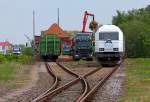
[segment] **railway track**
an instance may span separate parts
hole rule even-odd
[[[91,99],[92,101],[93,96],[97,91],[99,88],[103,88],[102,87],[105,83],[112,75],[114,72],[115,74],[115,71],[120,67],[118,65],[113,68],[108,69],[108,71],[107,72],[102,74],[100,77],[99,81],[96,81],[98,82],[94,85],[93,86],[90,90],[86,95],[87,96],[84,96],[80,102],[90,102]]]
[[[68,68],[62,65],[61,63],[57,62],[56,64],[66,72],[74,77],[76,77],[75,78],[65,84],[58,87],[59,79],[55,74],[50,66],[46,62],[45,64],[50,75],[51,74],[53,76],[54,80],[54,82],[52,86],[46,92],[42,94],[37,98],[32,102],[50,102],[54,101],[56,102],[61,100],[53,100],[53,98],[59,99],[58,98],[60,93],[64,94],[66,93],[62,93],[66,90],[69,89],[69,88],[74,86],[74,90],[76,90],[75,85],[80,84],[80,86],[78,85],[80,88],[82,84],[82,89],[80,89],[77,91],[78,95],[77,97],[73,96],[72,102],[86,102],[91,100],[93,96],[94,93],[100,88],[104,85],[104,84],[109,78],[115,72],[119,66],[119,65],[114,68],[97,68],[90,71],[86,73],[81,75],[82,74],[77,74],[73,71],[72,71]],[[99,77],[95,84],[92,81],[88,80],[90,76],[91,76],[97,73],[98,73]],[[74,91],[72,91],[71,95],[73,95],[72,93],[76,92]],[[108,71],[103,72],[104,69]],[[65,98],[63,94],[61,97]],[[103,73],[101,74],[99,76],[99,73]],[[82,92],[78,92],[79,91],[80,91],[82,90]],[[68,101],[67,99],[66,101]]]
[[[66,68],[61,65],[62,64],[57,63],[58,65],[59,66],[68,73],[73,76],[77,78],[73,80],[72,81],[67,83],[68,84],[62,85],[63,86],[56,89],[57,86],[58,88],[59,80],[58,82],[59,79],[52,70],[52,68],[47,64],[49,63],[45,63],[45,65],[50,75],[52,75],[54,79],[54,83],[53,83],[52,87],[49,88],[46,92],[42,94],[37,98],[32,101],[35,102],[42,102],[53,96],[58,93],[62,90],[63,90],[68,87],[76,83],[77,82],[81,81],[83,88],[85,88],[86,91],[88,86],[84,78],[79,77],[79,75],[78,75]],[[87,92],[85,91],[82,93],[84,94]],[[54,89],[56,90],[53,90]]]
[[[54,89],[58,86],[58,83],[59,79],[57,75],[56,77],[56,74],[52,71],[51,66],[48,66],[50,65],[46,62],[45,61],[45,66],[47,70],[48,73],[50,73],[48,74],[52,76],[54,81],[53,82],[52,86],[46,91],[43,93],[38,97],[31,102],[35,102],[44,100],[43,96],[49,92]]]

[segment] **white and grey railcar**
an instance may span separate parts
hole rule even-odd
[[[125,49],[124,38],[123,33],[120,28],[114,25],[104,25],[100,27],[95,34],[95,53],[97,61],[103,65],[115,64],[123,58]]]

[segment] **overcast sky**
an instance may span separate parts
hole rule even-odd
[[[126,11],[135,8],[140,8],[145,7],[150,4],[150,0],[0,0],[0,41],[8,40],[9,41],[15,44],[16,43],[23,43],[27,42],[26,37],[25,39],[24,34],[26,34],[32,37],[32,13],[34,9],[36,13],[36,34],[38,34],[39,35],[41,30],[45,30],[49,28],[51,24],[57,22],[57,8],[60,8],[60,25],[63,29],[68,30],[80,30],[82,29],[82,25],[83,15],[85,10],[89,11],[95,14],[95,18],[99,23],[106,24],[111,24],[112,18],[112,16],[116,14],[116,10]]]

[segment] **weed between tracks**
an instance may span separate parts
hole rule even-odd
[[[139,58],[135,59],[127,59],[125,60],[125,64],[126,70],[125,68],[126,76],[127,77],[124,85],[124,95],[120,98],[119,102],[150,102],[150,59],[148,58]]]

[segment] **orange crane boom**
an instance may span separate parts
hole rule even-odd
[[[90,13],[86,11],[85,10],[83,21],[83,25],[82,32],[85,32],[87,20],[89,15],[90,16],[93,17],[93,22],[94,20],[94,14]]]

